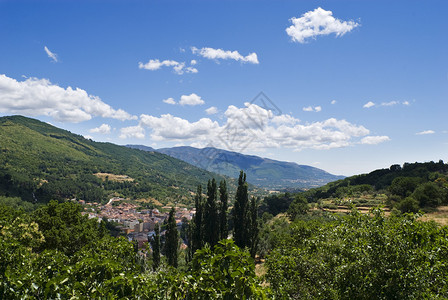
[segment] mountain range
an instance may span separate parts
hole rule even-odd
[[[187,146],[157,149],[141,145],[127,145],[127,147],[153,152],[159,152],[184,161],[205,170],[234,178],[238,177],[240,170],[245,170],[249,182],[257,186],[272,189],[299,188],[305,189],[324,185],[330,182],[345,178],[342,176],[333,175],[321,169],[305,165],[300,165],[296,163],[280,161],[261,157],[223,150],[211,147],[201,149]]]

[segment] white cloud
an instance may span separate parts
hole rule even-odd
[[[215,129],[219,128],[218,123],[207,118],[203,118],[196,122],[190,122],[187,120],[177,117],[175,117],[170,114],[165,114],[160,117],[156,117],[143,114],[140,116],[141,124],[150,128],[154,131],[151,135],[152,139],[156,141],[169,140],[179,141],[193,139],[201,139]]]
[[[196,65],[197,63],[197,61],[195,60],[191,60],[190,64],[192,65]]]
[[[209,115],[212,115],[217,113],[218,111],[217,107],[212,106],[212,107],[209,108],[204,111]]]
[[[361,144],[375,145],[381,143],[391,140],[390,139],[388,136],[367,136],[361,139]]]
[[[333,105],[337,103],[337,101],[336,100],[332,100],[331,103]]]
[[[141,125],[151,130],[151,138],[155,141],[168,141],[188,144],[201,147],[208,145],[236,151],[242,150],[240,145],[246,145],[248,149],[257,150],[269,148],[288,148],[298,151],[306,148],[319,149],[328,149],[344,147],[360,143],[360,139],[371,132],[363,126],[352,124],[345,120],[339,120],[331,118],[321,122],[315,122],[301,125],[300,120],[286,114],[275,116],[272,112],[254,104],[246,103],[245,107],[239,108],[230,104],[224,114],[225,119],[221,124],[206,117],[194,122],[167,114],[158,117],[149,115],[140,115]],[[385,137],[370,137],[363,140],[363,143],[371,143],[385,141]]]
[[[402,105],[408,106],[411,104],[407,101],[405,101],[401,103],[404,104]]]
[[[303,107],[303,111],[308,112],[320,112],[322,109],[322,107],[320,106],[311,107],[313,106],[307,106],[309,107]]]
[[[399,102],[397,101],[391,101],[389,102],[385,102],[381,103],[381,106],[393,106],[399,104]]]
[[[52,52],[45,46],[44,45],[44,49],[48,56],[50,58],[54,61],[52,62],[58,62],[57,54]]]
[[[171,98],[164,99],[163,102],[167,104],[174,105],[176,104],[176,102],[173,98],[169,97]]]
[[[344,21],[334,18],[332,11],[327,11],[319,7],[312,11],[308,11],[299,18],[292,17],[290,20],[293,25],[285,29],[287,33],[294,42],[305,43],[308,38],[315,38],[320,35],[328,35],[333,33],[337,36],[342,36],[353,29],[360,25],[360,24],[353,21]]]
[[[363,107],[364,108],[370,108],[376,105],[375,104],[375,103],[371,101],[367,102]]]
[[[194,93],[193,93],[189,95],[182,95],[180,99],[179,104],[183,106],[186,105],[193,106],[197,105],[201,105],[205,103],[204,100],[201,99],[201,97]]]
[[[133,126],[121,128],[120,131],[121,134],[120,134],[119,138],[123,139],[130,138],[136,138],[141,139],[145,138],[145,133],[143,127],[142,127],[139,125],[135,126]]]
[[[259,64],[258,58],[256,53],[251,53],[246,56],[242,56],[238,51],[232,51],[220,49],[217,49],[206,47],[199,49],[195,47],[191,48],[193,54],[197,54],[205,58],[210,59],[231,59],[245,63]]]
[[[185,73],[198,73],[198,69],[191,67],[185,67],[185,62],[179,62],[172,60],[165,60],[161,61],[157,59],[154,60],[152,59],[145,64],[141,62],[139,62],[139,69],[151,70],[152,71],[158,70],[162,68],[163,67],[172,67],[174,72],[179,75],[181,75]]]
[[[111,132],[111,126],[107,124],[102,124],[102,125],[96,128],[90,129],[89,132],[94,133],[106,134],[110,134]]]
[[[64,88],[51,83],[48,79],[28,78],[24,81],[18,81],[5,75],[0,74],[0,112],[7,113],[21,114],[31,116],[51,116],[55,121],[66,122],[80,122],[88,120],[96,116],[124,120],[133,120],[138,118],[133,116],[121,109],[116,110],[104,102],[97,96],[89,95],[86,91],[79,88],[74,89],[70,87]]]
[[[424,130],[426,131],[422,131],[415,134],[418,135],[426,135],[433,134],[436,132],[432,130]]]

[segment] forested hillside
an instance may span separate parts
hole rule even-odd
[[[106,200],[111,196],[127,197],[132,199],[152,197],[165,204],[168,197],[187,201],[192,199],[190,192],[194,191],[197,185],[211,177],[223,178],[161,153],[142,151],[112,144],[95,142],[34,119],[18,116],[0,117],[0,195],[9,196],[18,196],[25,200],[32,201],[47,202],[51,199],[61,200],[75,198],[98,202]],[[228,180],[231,187],[236,185],[232,181]]]

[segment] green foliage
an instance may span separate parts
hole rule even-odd
[[[234,239],[237,246],[243,248],[250,245],[248,243],[249,240],[248,237],[249,215],[248,186],[246,182],[246,174],[241,170],[238,181],[238,186],[235,198],[234,212],[234,216],[233,220],[234,224]]]
[[[105,234],[99,230],[99,225],[96,219],[88,219],[87,215],[81,215],[82,209],[80,205],[71,202],[67,202],[59,204],[57,201],[50,201],[47,205],[40,208],[34,212],[32,217],[39,226],[39,229],[45,237],[45,242],[36,250],[41,251],[45,249],[50,250],[52,249],[61,251],[67,255],[71,255],[78,251],[84,246],[93,241],[99,239]]]
[[[293,224],[291,238],[288,238],[268,256],[266,263],[268,269],[267,278],[272,288],[278,297],[288,297],[296,299],[427,299],[446,298],[448,294],[446,283],[448,276],[447,266],[448,260],[448,231],[444,228],[439,228],[436,224],[417,221],[416,216],[410,215],[385,217],[381,210],[373,210],[370,216],[361,214],[355,211],[351,215],[328,222],[322,223],[298,221]]]
[[[208,247],[197,251],[191,269],[187,274],[170,267],[162,266],[155,272],[140,267],[140,259],[135,253],[133,244],[124,239],[107,236],[100,238],[94,238],[86,243],[77,251],[68,255],[58,249],[42,249],[45,239],[37,223],[32,220],[33,215],[0,205],[0,299],[250,299],[266,299],[266,291],[259,284],[255,276],[253,262],[248,253],[239,249],[231,240],[225,240],[217,244],[213,251]],[[54,212],[68,211],[71,217],[80,218],[80,212],[75,213],[64,205],[53,202],[49,204]],[[51,210],[45,206],[38,212]],[[39,253],[32,249],[40,249]],[[55,214],[50,216],[55,220]]]
[[[218,212],[217,201],[217,186],[214,178],[210,181],[209,179],[207,186],[207,199],[205,204],[204,217],[204,243],[208,243],[212,247],[217,244],[220,234],[220,227],[219,229],[220,221]]]
[[[186,299],[249,299],[251,298],[258,299],[266,297],[255,276],[255,270],[253,261],[248,252],[240,250],[232,240],[222,240],[212,249],[207,246],[196,252],[193,260],[192,279],[195,284],[187,295]]]
[[[291,204],[287,212],[289,217],[292,222],[297,216],[306,214],[309,210],[309,207],[307,199],[302,195],[300,194],[299,193]]]
[[[228,204],[228,198],[227,185],[225,180],[224,180],[220,182],[219,189],[220,198],[219,207],[219,221],[220,235],[220,239],[226,239],[228,236],[228,222],[227,218]]]
[[[179,237],[179,233],[177,229],[175,217],[175,211],[173,207],[169,214],[167,229],[165,235],[166,236],[165,245],[167,261],[170,266],[177,268],[178,264],[178,259]]]
[[[395,207],[403,213],[417,213],[419,210],[419,204],[418,200],[417,200],[412,197],[406,197],[406,198],[400,201]]]
[[[151,241],[152,249],[153,266],[153,270],[155,271],[159,268],[160,264],[160,253],[161,247],[160,232],[160,228],[158,223],[156,223],[154,231],[155,231],[155,235],[153,237]]]

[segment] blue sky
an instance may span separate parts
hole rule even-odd
[[[444,1],[54,1],[20,1],[0,1],[0,115],[19,114],[36,118],[98,141],[108,141],[119,144],[142,144],[158,148],[178,145],[211,146],[318,167],[335,174],[350,175],[367,172],[396,163],[448,159],[448,61],[448,2]],[[262,91],[267,98],[253,99]]]

